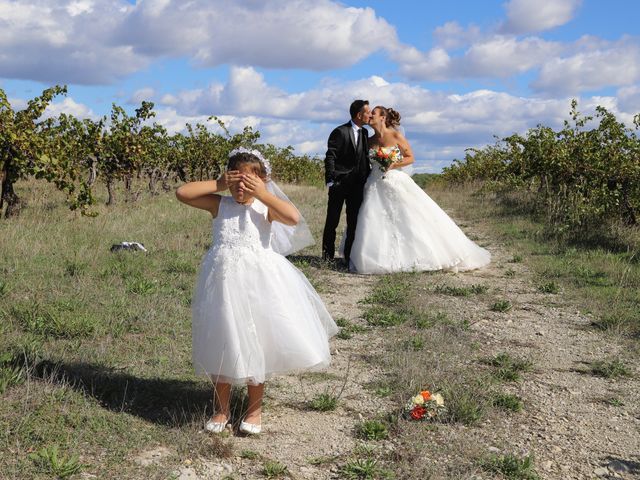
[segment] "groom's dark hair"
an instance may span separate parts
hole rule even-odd
[[[350,113],[352,119],[355,118],[358,113],[363,109],[365,105],[369,105],[369,101],[367,100],[362,100],[358,99],[358,100],[353,101],[349,109]]]

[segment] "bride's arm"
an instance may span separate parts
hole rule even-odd
[[[392,164],[388,169],[400,168],[414,163],[414,158],[412,150],[408,142],[404,136],[400,132],[396,132],[394,136],[403,157],[402,161]]]

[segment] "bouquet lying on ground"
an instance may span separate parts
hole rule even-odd
[[[435,419],[445,411],[444,399],[440,393],[432,394],[427,390],[422,390],[420,393],[411,399],[406,408],[406,416],[413,420],[428,420]]]
[[[402,159],[402,153],[397,145],[392,147],[382,147],[380,146],[376,149],[374,154],[370,156],[372,161],[375,161],[381,168],[381,170],[386,171],[392,163],[399,163]]]

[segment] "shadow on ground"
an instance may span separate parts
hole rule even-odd
[[[104,366],[81,363],[70,363],[42,361],[34,367],[32,375],[43,380],[71,387],[87,396],[95,398],[104,408],[117,413],[122,412],[137,416],[150,422],[173,427],[181,426],[202,421],[206,413],[212,411],[212,388],[204,382],[164,378],[142,378]]]

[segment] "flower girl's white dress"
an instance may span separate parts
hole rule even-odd
[[[268,208],[256,199],[248,206],[237,203],[232,197],[225,196],[221,199],[218,215],[213,223],[213,243],[203,260],[192,305],[193,321],[193,362],[197,374],[214,376],[220,381],[237,384],[246,383],[258,384],[274,374],[304,370],[318,369],[328,366],[330,359],[328,340],[338,329],[317,293],[302,273],[281,255],[273,251],[270,244],[271,224],[267,218]]]
[[[365,185],[363,202],[359,211],[355,237],[350,256],[350,267],[358,273],[377,274],[405,271],[415,271],[447,269],[457,271],[476,269],[489,264],[491,257],[490,253],[470,240],[445,212],[403,171],[394,169],[384,172],[376,162],[372,161],[373,167]],[[373,148],[370,153],[372,159],[376,153]],[[387,152],[398,147],[383,148]]]

